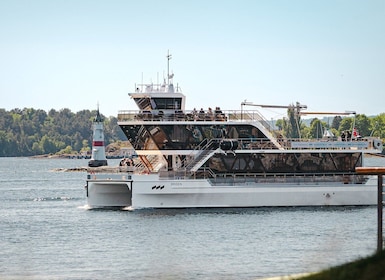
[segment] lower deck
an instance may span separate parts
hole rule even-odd
[[[279,182],[283,177],[268,181],[252,181],[234,182],[214,181],[210,179],[189,179],[185,178],[173,179],[162,177],[158,174],[140,175],[133,174],[124,177],[104,179],[92,178],[87,180],[87,205],[92,208],[109,207],[156,208],[242,207],[265,207],[288,206],[336,206],[359,205],[376,205],[376,186],[375,181],[368,180],[360,183],[345,183],[341,181],[324,181],[289,181],[294,178],[289,178],[284,182]]]

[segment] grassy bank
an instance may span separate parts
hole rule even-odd
[[[372,256],[354,261],[350,263],[331,268],[320,272],[315,274],[300,278],[293,278],[291,279],[310,280],[385,280],[385,252],[384,249],[381,253],[377,253]]]

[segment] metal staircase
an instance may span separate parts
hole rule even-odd
[[[267,120],[263,119],[265,118],[257,112],[255,111],[253,111],[253,115],[251,115],[247,112],[245,112],[243,113],[246,118],[250,119],[254,119],[258,120],[259,124],[262,124],[259,126],[258,127],[261,131],[277,148],[281,150],[285,150],[284,149],[280,143],[277,140],[272,133],[272,129]]]
[[[135,143],[134,141],[133,147],[138,147],[140,144],[141,139],[144,139],[147,132],[146,128],[144,127],[146,126],[141,126],[138,131],[137,133],[138,137],[135,138]]]
[[[195,149],[193,153],[192,154],[196,153],[198,151],[200,152],[195,157],[192,155],[189,157],[194,159],[187,161],[185,161],[183,165],[187,172],[195,172],[213,155],[222,150],[219,148],[215,149],[213,148],[214,144],[216,141],[212,139],[211,140],[205,139],[201,142],[206,144],[198,145]]]
[[[139,155],[140,161],[136,162],[135,165],[135,169],[140,173],[155,172],[159,170],[164,164],[162,161],[162,156],[158,155]]]
[[[186,168],[186,170],[190,172],[195,172],[211,157],[220,150],[219,148],[215,150],[203,150]]]

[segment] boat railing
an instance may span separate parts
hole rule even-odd
[[[277,141],[285,150],[354,150],[370,150],[372,151],[376,149],[380,152],[382,151],[381,146],[379,150],[375,145],[376,138],[362,138],[358,140],[350,141],[342,141],[338,139],[309,139],[287,138],[278,138]],[[214,150],[221,146],[221,143],[228,141],[232,141],[236,146],[235,150],[278,150],[277,146],[267,137],[245,137],[243,138],[237,138],[233,139],[221,138],[204,139],[199,144],[195,146],[189,157],[197,154],[198,152],[206,150]]]
[[[244,111],[243,109],[241,112],[241,120],[248,120],[259,121],[267,130],[271,132],[274,130],[273,125],[269,123],[269,121],[257,110],[248,111],[250,110]]]
[[[139,122],[148,121],[176,121],[209,122],[216,121],[223,122],[227,121],[238,122],[253,122],[257,121],[259,122],[270,131],[274,130],[267,120],[256,110],[244,111],[246,110],[222,110],[204,111],[202,112],[194,110],[187,110],[183,111],[179,110],[155,110],[151,111],[125,110],[118,111],[118,121],[121,122],[129,121],[130,122],[135,121]]]
[[[252,174],[248,173],[230,174],[225,174],[217,175],[209,180],[214,185],[244,184],[245,185],[255,183],[291,183],[295,184],[302,183],[315,183],[315,184],[323,182],[340,182],[342,186],[346,184],[364,184],[368,180],[368,176],[357,175],[356,173],[337,172],[335,173],[296,173],[292,174],[282,173],[276,173],[272,174],[264,173],[258,173]]]
[[[376,150],[381,153],[382,149],[382,144],[379,146],[376,145],[378,139],[373,137],[366,137],[346,140],[336,137],[331,138],[303,139],[287,139],[282,141],[283,145],[286,149],[291,149],[295,150],[304,149],[322,149],[339,150],[343,149],[364,150]]]
[[[209,179],[212,185],[232,185],[241,184],[245,185],[253,183],[300,183],[309,182],[313,183],[330,182],[339,182],[343,185],[348,184],[363,184],[368,180],[369,176],[359,175],[354,172],[344,172],[322,173],[226,173],[216,174],[211,168],[203,167],[196,172],[192,174],[185,170],[171,171],[163,171],[159,172],[160,178],[163,179]]]
[[[156,83],[142,83],[140,84],[135,84],[135,93],[149,94],[154,93],[161,93],[174,92],[180,93],[183,91],[182,90],[178,83],[175,87],[174,84]]]
[[[163,179],[172,179],[176,180],[181,179],[185,180],[186,179],[198,179],[195,175],[196,173],[192,173],[185,169],[184,169],[179,170],[159,171],[159,177]],[[216,174],[213,170],[207,167],[202,167],[200,170],[199,174],[200,174],[198,178],[209,179],[210,178],[215,178]]]
[[[277,138],[277,141],[284,150],[366,150],[375,151],[379,154],[382,150],[382,144],[377,145],[379,140],[373,137],[367,137],[363,138],[346,141],[343,141],[338,138],[329,139],[319,138],[308,139],[290,138]],[[241,138],[237,139],[238,143],[238,150],[251,150],[255,149],[260,150],[266,150],[277,149],[277,146],[272,143],[271,139],[267,138],[252,138]]]
[[[111,182],[118,182],[122,181],[131,180],[132,178],[132,174],[134,173],[134,169],[128,170],[121,169],[119,168],[114,171],[102,172],[92,172],[87,174],[87,180],[103,180]]]

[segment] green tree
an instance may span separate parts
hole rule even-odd
[[[344,131],[352,131],[353,122],[353,118],[349,117],[347,117],[342,119],[340,125],[338,129],[341,134]]]
[[[73,154],[73,151],[71,146],[67,146],[63,149],[62,149],[58,152],[56,153],[61,154]]]
[[[300,134],[302,125],[299,113],[299,104],[297,104],[297,106],[292,105],[287,111],[288,116],[288,120],[285,120],[286,124],[285,123],[284,129],[285,135],[289,138],[301,138]]]
[[[278,129],[279,130],[283,130],[284,126],[284,119],[278,119],[275,124]]]
[[[370,134],[372,136],[379,137],[384,140],[385,136],[385,113],[383,113],[371,119],[371,124],[372,130]]]
[[[370,135],[372,130],[372,126],[371,122],[367,116],[363,114],[358,114],[356,117],[355,122],[355,126],[361,136],[368,136]]]
[[[315,118],[311,121],[310,126],[310,131],[309,138],[312,138],[317,139],[322,138],[324,133],[324,129],[326,126],[326,124],[317,118]]]
[[[90,144],[89,146],[88,140],[83,140],[83,145],[80,151],[82,153],[87,153],[91,151]]]
[[[333,128],[337,130],[339,129],[341,121],[342,121],[342,117],[340,116],[335,116],[333,119],[332,123],[331,128]]]

